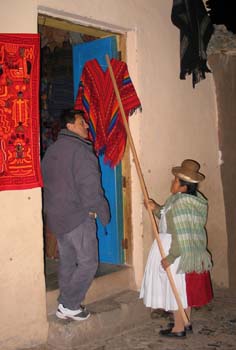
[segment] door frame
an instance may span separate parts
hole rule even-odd
[[[71,22],[73,21],[67,19],[63,16],[59,19],[50,10],[51,14],[39,7],[38,12],[38,24],[46,24],[51,27],[59,29],[77,31],[81,33],[89,34],[95,37],[100,38],[104,37],[108,35],[115,35],[117,40],[117,49],[120,54],[120,59],[125,62],[127,57],[126,54],[126,48],[127,36],[125,30],[117,29],[107,30],[94,26],[90,23],[89,25],[84,25],[82,20],[77,23]],[[131,204],[131,176],[130,155],[130,151],[129,146],[127,141],[125,152],[122,161],[122,186],[123,208],[123,237],[122,244],[124,260],[124,264],[132,265],[133,260],[132,257],[132,253],[133,249],[132,244],[132,222],[131,213],[132,209]],[[45,17],[46,19],[49,22],[45,22]]]

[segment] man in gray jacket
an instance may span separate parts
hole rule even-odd
[[[58,276],[60,292],[58,309],[55,315],[62,319],[71,318],[75,320],[85,320],[91,315],[81,303],[94,278],[98,264],[98,255],[95,218],[98,216],[103,226],[107,225],[110,219],[109,206],[101,186],[101,177],[98,160],[93,150],[93,145],[88,139],[88,125],[83,116],[83,111],[70,110],[65,112],[62,118],[62,128],[56,142],[48,148],[42,161],[42,169],[44,184],[44,215],[49,229],[56,235],[59,253],[59,267]]]

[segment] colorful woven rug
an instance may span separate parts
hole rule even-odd
[[[39,146],[39,78],[40,53],[39,48],[40,39],[38,34],[0,34],[0,190],[12,190],[27,189],[42,186],[42,181],[40,169]]]
[[[93,59],[85,63],[80,80],[78,93],[74,108],[83,110],[85,113],[85,117],[89,124],[90,136],[94,143],[94,147],[98,154],[104,154],[104,161],[113,167],[121,161],[126,145],[126,133],[112,81],[110,75],[109,70],[103,71],[97,60]],[[110,62],[114,73],[127,120],[137,108],[141,108],[141,104],[131,80],[126,63],[112,58]]]

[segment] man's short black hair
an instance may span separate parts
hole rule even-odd
[[[79,115],[83,117],[84,117],[84,112],[83,110],[75,109],[67,109],[65,110],[64,110],[60,118],[61,126],[61,128],[66,128],[67,123],[69,123],[74,124],[75,120],[75,115]]]

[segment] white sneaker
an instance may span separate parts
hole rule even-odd
[[[84,306],[81,305],[79,310],[73,310],[66,308],[61,304],[59,304],[58,307],[56,314],[57,317],[61,319],[66,319],[70,318],[74,320],[81,321],[85,320],[89,318],[91,314],[87,310]]]

